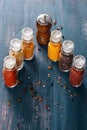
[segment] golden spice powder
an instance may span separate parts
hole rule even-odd
[[[10,48],[9,55],[14,56],[16,59],[17,69],[20,70],[23,68],[23,57],[24,59],[23,53],[21,49],[21,41],[18,39],[12,39],[10,43]]]
[[[34,44],[33,31],[31,28],[24,28],[22,31],[22,50],[24,55],[24,59],[27,60],[31,60],[34,56],[34,47],[35,45]]]
[[[32,41],[28,41],[28,42],[24,40],[22,42],[22,50],[24,55],[24,59],[29,60],[33,58],[34,54],[34,42]]]

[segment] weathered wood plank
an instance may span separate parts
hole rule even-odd
[[[31,27],[34,31],[34,38],[36,33],[36,19],[39,14],[43,13],[47,13],[52,16],[52,18],[57,20],[57,25],[51,28],[54,29],[61,25],[63,26],[63,34],[67,39],[71,39],[75,44],[75,55],[80,54],[84,55],[87,60],[87,48],[86,50],[87,44],[87,19],[86,15],[87,9],[87,1],[85,0],[80,1],[80,0],[75,1],[75,0],[70,1],[70,0],[39,0],[0,0],[0,53],[1,51],[0,58],[0,115],[0,130],[87,130],[87,124],[86,126],[87,118],[87,68],[85,74],[84,81],[81,87],[77,89],[72,88],[72,87],[69,83],[68,78],[68,74],[62,73],[58,68],[58,63],[53,63],[48,59],[47,54],[47,48],[45,47],[39,46],[35,38],[34,40],[36,45],[35,52],[35,58],[31,61],[24,61],[24,68],[19,73],[19,79],[20,81],[16,88],[10,89],[6,88],[3,81],[2,77],[2,73],[3,59],[8,53],[10,40],[13,38],[21,38],[21,29],[25,27]],[[52,65],[52,70],[48,70],[48,65]],[[39,96],[38,100],[33,98]],[[67,87],[63,87],[65,83]],[[33,92],[31,91],[33,86]],[[40,81],[40,84],[37,82]]]

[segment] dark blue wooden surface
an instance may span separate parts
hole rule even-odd
[[[36,45],[35,50],[35,58],[31,61],[24,61],[24,68],[19,73],[18,77],[20,81],[16,88],[10,89],[6,88],[2,76],[3,59],[8,53],[10,40],[13,38],[21,38],[21,29],[25,27],[31,27],[34,31],[34,38],[36,31],[36,19],[39,14],[43,13],[47,13],[52,16],[52,18],[57,20],[57,25],[52,27],[52,30],[56,28],[61,25],[63,26],[62,32],[66,39],[72,40],[75,44],[75,55],[80,54],[84,55],[87,60],[87,1],[85,0],[0,0],[0,58],[0,114],[0,130],[87,130],[87,66],[83,83],[79,88],[75,89],[69,84],[68,77],[69,74],[61,72],[58,68],[58,63],[52,63],[47,57],[47,48],[38,45],[34,39]],[[33,87],[36,95],[38,94],[43,97],[43,101],[41,103],[32,97],[32,93],[30,91],[30,87]],[[48,70],[48,65],[52,65],[52,70]],[[38,81],[41,81],[41,85],[38,84]],[[67,88],[63,86],[66,84]],[[61,81],[59,80],[61,76]],[[7,104],[10,103],[10,107],[9,104]]]

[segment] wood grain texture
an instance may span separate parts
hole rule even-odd
[[[87,19],[86,15],[87,9],[87,0],[65,0],[67,1],[61,0],[4,0],[0,0],[0,57],[0,114],[0,130],[87,130],[87,124],[86,126],[87,120],[87,66],[86,70],[83,83],[80,88],[74,89],[69,83],[68,79],[69,73],[62,73],[58,68],[58,63],[53,63],[48,59],[47,54],[47,47],[40,46],[36,41],[36,19],[39,14],[43,13],[47,13],[53,17],[51,18],[57,20],[57,26],[52,26],[52,30],[56,28],[61,25],[63,26],[63,31],[62,29],[63,34],[67,39],[72,40],[75,44],[75,55],[80,54],[84,55],[87,59]],[[20,71],[18,75],[19,83],[16,87],[12,89],[8,89],[4,84],[3,76],[2,75],[3,59],[8,53],[10,40],[14,38],[21,38],[21,30],[25,27],[31,27],[34,31],[34,41],[36,46],[35,49],[35,55],[33,60],[29,61],[24,61],[24,68]],[[52,66],[52,70],[49,70],[48,67],[50,65]],[[10,101],[10,105],[8,105],[9,103]]]

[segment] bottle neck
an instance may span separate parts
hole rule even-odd
[[[74,70],[78,71],[82,71],[86,68],[82,67],[84,68],[77,68],[74,64],[73,66]]]
[[[32,38],[28,40],[29,39],[26,39],[22,38],[22,41],[26,43],[29,43],[34,41],[34,37],[32,37]]]
[[[71,52],[67,52],[62,49],[62,51],[61,49],[62,54],[69,56],[69,55],[73,55],[73,49]]]
[[[21,48],[17,50],[10,48],[10,51],[15,53],[19,53],[21,50]]]
[[[11,69],[6,67],[7,66],[3,66],[4,69],[9,71],[13,71],[16,70],[16,66],[15,66],[12,68]]]
[[[51,42],[56,45],[59,45],[57,44],[62,43],[62,40],[60,38],[58,41],[54,41],[51,37],[50,39],[50,43]]]

